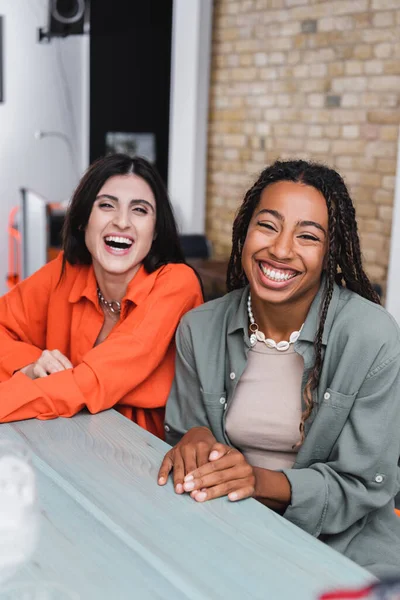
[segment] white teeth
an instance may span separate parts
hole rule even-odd
[[[123,243],[125,244],[132,245],[133,241],[130,239],[125,237],[115,236],[107,236],[104,241],[111,242]]]
[[[266,268],[260,263],[261,268],[263,272],[268,278],[278,282],[283,281],[287,281],[287,280],[292,278],[295,274],[290,274],[275,270],[274,269]]]

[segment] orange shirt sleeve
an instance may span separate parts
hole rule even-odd
[[[14,287],[11,291],[0,298],[0,381],[4,381],[10,378],[14,372],[36,361],[41,355],[45,342],[48,303],[55,276],[59,277],[61,270],[61,261],[56,259]]]
[[[202,295],[199,282],[194,272],[185,265],[167,265],[160,272],[148,297],[135,307],[116,331],[111,333],[103,343],[89,351],[77,367],[50,375],[45,378],[31,380],[22,373],[17,373],[8,381],[0,385],[0,422],[5,422],[36,417],[46,419],[62,416],[70,417],[86,406],[90,412],[95,413],[112,407],[129,392],[149,377],[165,356],[181,317],[189,310],[202,303]],[[148,397],[139,408],[152,408],[161,406],[158,397]]]

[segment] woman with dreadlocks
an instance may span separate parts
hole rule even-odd
[[[177,330],[177,356],[175,380],[168,400],[165,424],[166,440],[175,446],[166,454],[158,475],[159,485],[164,485],[172,468],[176,493],[189,493],[195,501],[202,502],[226,495],[231,502],[252,496],[377,575],[400,573],[400,520],[394,513],[395,497],[400,488],[400,335],[396,323],[381,305],[363,269],[354,207],[342,178],[331,168],[303,161],[286,161],[267,167],[246,195],[233,225],[233,243],[227,278],[229,293],[186,314]]]

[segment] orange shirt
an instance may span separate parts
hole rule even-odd
[[[85,407],[92,413],[113,407],[146,429],[162,438],[164,409],[173,379],[175,352],[174,334],[181,317],[189,310],[202,303],[202,294],[198,279],[191,268],[182,264],[168,264],[149,274],[141,267],[129,285],[121,306],[121,318],[103,343],[93,347],[105,320],[97,296],[97,284],[92,266],[71,265],[67,263],[65,273],[60,282],[62,254],[0,298],[0,407],[0,423],[31,418],[47,419],[72,416]],[[38,359],[44,349],[52,350],[57,349],[71,361],[75,368],[33,380],[21,373],[13,373]]]

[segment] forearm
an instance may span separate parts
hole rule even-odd
[[[256,483],[254,497],[264,505],[279,513],[283,513],[291,501],[291,489],[290,484],[287,478],[283,473],[265,469],[258,467],[253,468],[256,479]]]

